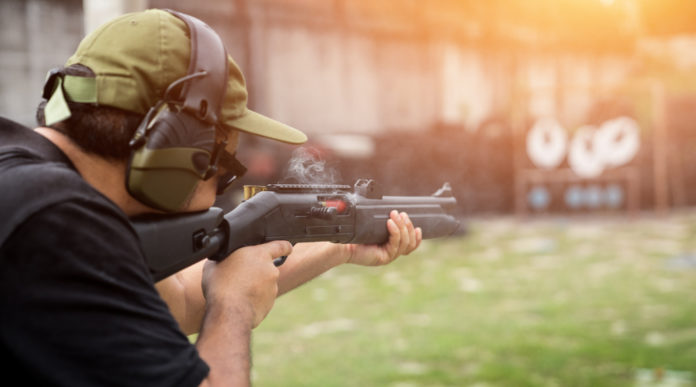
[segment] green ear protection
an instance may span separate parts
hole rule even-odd
[[[198,182],[213,177],[216,173],[219,159],[225,152],[226,141],[216,141],[217,123],[227,84],[228,66],[226,50],[219,36],[208,26],[197,18],[174,11],[167,10],[187,23],[190,34],[191,52],[188,74],[169,85],[162,99],[151,108],[139,126],[130,144],[132,150],[125,184],[130,194],[143,203],[155,208],[170,212],[180,211],[190,198]]]

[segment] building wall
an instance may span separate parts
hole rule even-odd
[[[255,100],[258,109],[265,110],[268,114],[314,133],[335,132],[349,132],[368,133],[392,128],[401,129],[413,129],[427,127],[436,119],[438,98],[440,89],[436,72],[429,69],[430,47],[401,41],[376,41],[360,35],[343,35],[339,32],[333,31],[322,34],[299,27],[285,28],[269,27],[265,33],[265,42],[257,44],[266,60],[255,71],[253,92],[258,93],[261,98]]]
[[[200,17],[221,33],[230,53],[241,67],[247,79],[251,106],[260,112],[301,128],[309,133],[344,132],[373,132],[391,128],[416,130],[432,125],[439,115],[441,87],[437,61],[433,61],[435,47],[421,39],[413,40],[413,27],[404,28],[404,21],[398,19],[356,18],[364,10],[350,8],[355,2],[347,1],[345,7],[339,8],[335,2],[308,1],[293,2],[283,1],[232,1],[220,7],[195,7],[184,1],[152,0],[151,6],[176,8]]]
[[[390,129],[419,131],[443,124],[475,129],[488,118],[507,114],[514,108],[522,108],[530,118],[552,115],[571,125],[581,125],[598,89],[610,89],[625,80],[630,64],[630,58],[587,53],[539,52],[487,47],[474,39],[480,28],[475,21],[458,20],[439,3],[427,8],[416,2],[402,1],[399,7],[385,7],[384,3],[352,0],[328,1],[306,0],[299,1],[275,0],[210,2],[200,5],[181,0],[150,0],[150,6],[176,8],[199,17],[220,31],[229,50],[247,76],[251,108],[301,128],[309,133],[376,132]]]
[[[35,109],[40,100],[43,82],[48,71],[54,67],[61,66],[76,47],[83,33],[82,0],[2,0],[0,4],[0,115],[4,116],[29,126],[35,125]]]
[[[106,1],[102,0],[82,0],[84,11],[84,29],[87,34],[92,31],[97,27],[108,20],[125,13],[147,9],[147,0],[110,0]]]
[[[251,108],[301,128],[309,133],[376,132],[390,129],[418,131],[442,124],[474,128],[491,116],[508,114],[514,108],[520,108],[530,117],[554,115],[571,126],[582,124],[599,88],[609,89],[625,79],[630,61],[626,56],[600,57],[583,54],[492,49],[476,42],[477,24],[453,19],[453,13],[437,7],[425,8],[417,2],[404,1],[401,7],[385,9],[381,2],[296,0],[236,0],[196,3],[180,0],[125,0],[106,2],[91,0],[6,0],[0,3],[2,21],[0,39],[0,113],[28,124],[33,124],[34,110],[46,71],[63,63],[74,50],[85,30],[121,13],[148,7],[175,8],[198,16],[219,31],[230,53],[242,68],[247,78]]]

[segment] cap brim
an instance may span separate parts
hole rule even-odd
[[[244,132],[269,138],[291,144],[301,144],[307,141],[307,136],[299,130],[255,112],[247,109],[244,115],[234,119],[226,121],[225,125]]]

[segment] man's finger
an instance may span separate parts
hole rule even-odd
[[[397,253],[398,255],[398,250],[400,245],[401,235],[400,230],[393,218],[387,221],[387,226],[390,232],[390,236],[388,242],[386,246],[386,250],[390,258],[393,258]]]
[[[278,258],[280,257],[289,255],[292,251],[292,244],[287,241],[273,241],[267,243],[263,245],[266,249],[266,251],[272,259]]]
[[[409,225],[412,230],[412,224],[409,218],[406,213],[402,212],[399,215],[402,221],[402,225],[400,229],[401,234],[401,238],[399,252],[401,254],[407,252],[410,244],[411,238],[412,240],[409,230]]]
[[[408,232],[409,232],[409,244],[407,248],[408,248],[405,254],[408,254],[414,250],[418,245],[417,230],[418,229],[414,227],[414,225],[410,219],[410,217],[406,216]]]

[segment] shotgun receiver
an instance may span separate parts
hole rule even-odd
[[[432,196],[381,196],[373,180],[359,179],[354,186],[337,185],[275,184],[264,186],[245,186],[245,200],[231,211],[225,214],[221,208],[213,207],[204,212],[172,215],[150,215],[132,219],[132,223],[140,239],[144,254],[154,279],[158,281],[205,258],[220,261],[239,248],[275,240],[286,240],[292,243],[322,241],[338,243],[381,244],[389,240],[386,225],[391,210],[406,211],[416,227],[421,227],[424,239],[453,235],[459,228],[459,222],[447,212],[457,205],[448,182]],[[275,261],[276,265],[281,265],[285,258],[281,257]]]

